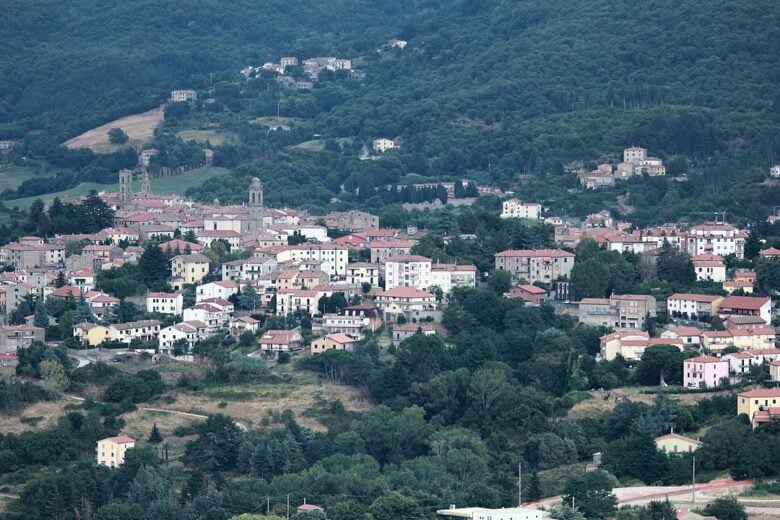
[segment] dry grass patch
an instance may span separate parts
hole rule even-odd
[[[71,402],[64,400],[56,401],[44,401],[33,404],[25,408],[19,415],[11,416],[4,416],[0,417],[0,433],[21,433],[25,431],[37,430],[43,430],[51,426],[55,425],[59,417],[63,416],[66,412],[65,407]]]
[[[161,106],[155,109],[142,113],[124,117],[90,130],[65,142],[65,146],[72,149],[79,148],[87,148],[96,153],[111,153],[122,147],[129,146],[140,147],[144,144],[151,141],[155,130],[164,120],[164,110]],[[128,136],[128,142],[119,146],[109,143],[107,132],[113,128],[121,128]]]
[[[605,393],[589,391],[591,398],[577,403],[567,412],[567,419],[596,418],[608,413],[614,408],[616,403],[614,399],[604,399]]]
[[[325,402],[340,400],[348,411],[365,411],[371,406],[367,394],[357,389],[331,384],[311,385],[271,384],[266,385],[225,385],[201,391],[197,393],[176,393],[176,403],[159,407],[163,408],[205,415],[220,413],[227,415],[250,428],[259,427],[262,419],[270,414],[288,409],[292,410],[301,424],[316,430],[324,430],[324,426],[317,421],[304,416],[304,411],[321,406]],[[230,400],[231,395],[236,397]]]
[[[169,459],[176,459],[183,455],[186,443],[195,437],[191,436],[178,437],[174,435],[174,430],[179,427],[191,425],[202,420],[197,418],[176,414],[143,410],[139,409],[121,416],[127,423],[121,432],[130,436],[145,445],[154,424],[156,424],[163,438],[163,442],[156,446],[159,448],[167,442],[169,451]]]
[[[185,130],[176,133],[176,135],[184,141],[195,141],[201,143],[209,142],[215,146],[223,145],[226,141],[236,141],[237,137],[235,134],[227,132],[220,132],[213,130]]]

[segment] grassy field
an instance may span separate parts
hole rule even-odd
[[[37,170],[35,168],[22,166],[18,166],[11,164],[0,164],[0,192],[1,192],[7,189],[15,189],[23,182],[33,177],[37,174]]]
[[[124,117],[90,130],[65,142],[64,145],[69,148],[88,148],[97,153],[111,153],[124,146],[130,146],[139,147],[150,141],[154,134],[154,130],[161,124],[164,118],[163,106],[143,113]],[[120,128],[128,135],[129,141],[121,146],[110,144],[108,140],[108,131],[113,128]]]
[[[188,188],[201,185],[205,180],[226,175],[230,170],[217,167],[205,167],[190,171],[178,176],[165,177],[152,179],[152,192],[159,194],[184,194]],[[77,186],[68,190],[31,197],[4,201],[5,206],[11,208],[16,206],[22,209],[28,208],[38,197],[47,203],[58,197],[63,200],[75,199],[88,194],[91,190],[102,191],[114,191],[118,190],[118,184],[81,183]],[[134,181],[134,190],[140,190],[140,181]]]
[[[232,142],[239,140],[235,134],[228,132],[221,132],[214,130],[183,130],[176,133],[176,135],[184,141],[195,141],[200,143],[204,143],[208,141],[213,145],[218,146],[223,144],[227,141]]]
[[[293,146],[290,148],[308,151],[320,151],[324,150],[325,140],[321,139],[306,141]],[[355,138],[348,137],[343,138],[336,138],[335,141],[342,145],[351,145]]]
[[[251,121],[249,123],[269,127],[284,125],[288,126],[301,120],[297,118],[281,117],[267,116],[269,117],[259,117]]]

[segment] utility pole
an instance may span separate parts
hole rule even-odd
[[[288,493],[287,498],[287,520],[289,520],[290,516],[290,496]]]
[[[692,501],[695,505],[695,455],[693,456],[692,467]]]
[[[266,511],[267,515],[270,515],[270,498],[271,497],[267,496],[267,507]]]
[[[522,461],[521,461],[519,462],[518,463],[518,507],[522,507]]]

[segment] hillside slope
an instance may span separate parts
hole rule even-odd
[[[204,200],[242,200],[245,183],[257,174],[271,187],[289,188],[273,202],[327,204],[331,197],[357,193],[371,194],[376,187],[394,183],[410,172],[437,178],[468,176],[515,189],[519,173],[532,173],[544,179],[526,189],[528,195],[579,215],[605,204],[600,199],[586,205],[558,196],[576,185],[576,179],[562,175],[564,162],[616,160],[624,146],[641,145],[666,160],[681,156],[676,165],[690,163],[702,180],[680,188],[678,208],[663,215],[674,219],[695,200],[698,212],[712,211],[736,199],[731,190],[747,184],[766,197],[750,219],[764,219],[776,191],[763,191],[758,185],[780,147],[780,4],[772,0],[652,0],[638,5],[627,0],[521,0],[400,1],[387,5],[365,0],[335,0],[326,4],[304,0],[267,2],[199,0],[180,6],[149,0],[99,10],[96,0],[78,0],[65,6],[48,1],[11,9],[0,25],[6,48],[0,56],[0,135],[22,135],[36,128],[35,141],[52,134],[53,146],[95,125],[160,102],[172,87],[192,86],[204,90],[214,81],[215,95],[235,122],[281,114],[306,121],[298,143],[233,123],[228,130],[242,134],[240,146],[217,150],[217,162],[234,170],[237,181],[192,192]],[[334,54],[365,59],[365,82],[327,82],[310,91],[279,90],[271,79],[246,83],[236,75],[240,66],[275,59],[282,55]],[[392,159],[359,163],[351,150],[332,158],[290,153],[290,146],[316,137],[361,143],[381,136],[397,138],[402,146]],[[647,221],[654,216],[646,208],[665,199],[666,184],[635,190],[653,196],[627,199]],[[409,41],[405,50],[382,55],[376,48],[395,36]],[[726,209],[743,217],[748,207],[741,203]],[[42,147],[27,147],[28,156],[41,156]],[[58,69],[56,78],[38,71]]]
[[[67,138],[117,117],[157,106],[170,89],[207,85],[209,73],[237,69],[249,62],[258,63],[278,59],[280,54],[346,51],[355,45],[392,35],[394,15],[409,10],[410,0],[379,3],[368,0],[335,0],[325,3],[308,0],[238,0],[227,2],[216,0],[195,0],[181,4],[152,0],[108,4],[94,0],[77,0],[70,2],[44,0],[36,2],[20,2],[6,5],[0,25],[0,124],[31,118],[23,127],[41,128],[53,124],[65,126]]]

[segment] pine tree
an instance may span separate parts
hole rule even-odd
[[[460,179],[459,179],[455,181],[454,188],[454,197],[457,199],[461,199],[466,197],[466,191]]]
[[[76,306],[75,311],[73,317],[73,324],[86,323],[94,323],[95,319],[89,304],[86,300],[82,294]]]
[[[241,308],[247,310],[253,310],[257,308],[260,304],[260,299],[255,289],[251,285],[247,285],[244,289],[240,294],[239,299],[239,303]]]
[[[60,288],[66,285],[67,282],[63,271],[59,271],[56,279],[54,283],[56,288]]]
[[[157,444],[161,442],[162,442],[163,438],[155,422],[149,436],[148,442],[153,444]]]
[[[152,242],[146,246],[144,252],[139,259],[138,263],[142,281],[149,289],[156,290],[162,289],[166,284],[169,274],[169,265],[167,257],[157,243]]]
[[[34,327],[47,328],[49,324],[44,300],[42,297],[37,300],[35,307],[34,318]]]
[[[535,470],[532,475],[526,491],[526,496],[528,500],[536,500],[542,497],[542,492],[541,483],[538,474]]]
[[[104,311],[102,315],[100,320],[101,324],[107,326],[118,322],[117,315],[117,309],[113,306],[108,306]]]

